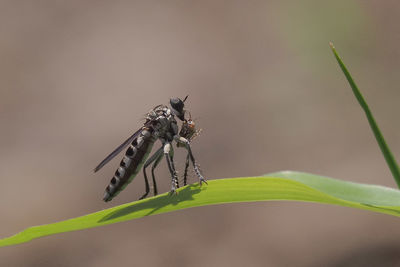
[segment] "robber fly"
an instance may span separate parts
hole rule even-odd
[[[129,146],[119,166],[109,184],[106,188],[103,199],[106,202],[111,200],[121,192],[135,177],[142,167],[145,181],[145,193],[140,199],[144,198],[149,194],[150,190],[146,169],[149,165],[153,164],[151,169],[153,185],[154,195],[158,193],[154,174],[154,170],[165,155],[171,177],[171,193],[176,193],[176,189],[179,188],[178,179],[173,160],[174,152],[172,145],[173,141],[177,142],[177,146],[187,148],[187,153],[184,176],[184,185],[186,185],[187,179],[187,170],[191,161],[200,184],[207,183],[200,171],[199,166],[196,162],[191,149],[191,140],[197,136],[200,131],[196,130],[194,121],[189,116],[189,119],[185,119],[184,103],[187,99],[187,95],[183,100],[176,98],[170,98],[170,108],[165,105],[158,105],[146,114],[146,119],[143,126],[105,158],[94,170],[95,173],[99,170],[126,147]],[[160,139],[162,145],[152,156],[148,157],[156,140]],[[182,126],[180,131],[175,117],[182,121]]]

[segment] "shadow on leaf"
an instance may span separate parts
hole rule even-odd
[[[111,211],[98,221],[100,223],[105,222],[123,217],[144,210],[149,210],[149,212],[143,216],[148,216],[154,213],[160,209],[169,205],[176,205],[185,201],[190,201],[194,200],[193,195],[197,194],[202,190],[198,184],[194,184],[181,188],[176,195],[167,194],[135,203],[128,206],[122,207],[119,209]]]

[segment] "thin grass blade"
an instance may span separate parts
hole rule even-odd
[[[344,74],[350,85],[354,94],[360,105],[363,109],[365,113],[371,128],[387,163],[398,186],[400,189],[400,169],[384,138],[374,118],[372,113],[369,108],[369,107],[357,86],[349,72],[341,59],[338,54],[332,42],[330,46],[337,61]]]

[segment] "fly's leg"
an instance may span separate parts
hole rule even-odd
[[[150,190],[149,184],[146,172],[146,168],[155,161],[161,156],[163,155],[163,149],[161,146],[145,163],[143,169],[143,175],[144,175],[146,191],[144,195],[139,198],[140,199],[144,199],[148,194]],[[155,188],[156,186],[154,176],[153,174],[153,182]],[[153,173],[153,168],[152,170],[152,175]]]
[[[190,142],[185,138],[177,135],[173,138],[178,142],[184,144],[188,152],[190,160],[191,160],[194,167],[194,170],[199,179],[200,186],[203,182],[206,184],[208,183],[201,173],[200,169],[194,158],[190,145]]]
[[[171,148],[171,144],[169,143],[165,143],[164,146],[164,154],[166,158],[168,166],[171,176],[172,180],[171,185],[171,193],[176,193],[178,177],[177,178],[177,174],[173,165],[173,162],[170,154]]]
[[[156,196],[158,194],[156,182],[154,172],[155,168],[156,168],[163,157],[163,153],[160,153],[160,154],[153,164],[151,169],[153,184],[153,188],[154,196]]]
[[[175,167],[174,160],[174,149],[172,145],[170,147],[170,154],[169,152],[171,163],[172,163],[171,165],[173,169],[173,171],[177,174]],[[179,187],[179,181],[180,180],[176,179],[176,185],[178,189]]]
[[[184,176],[184,186],[188,185],[187,184],[187,178],[189,163],[190,163],[189,161],[190,157],[188,152],[186,159],[185,165]]]

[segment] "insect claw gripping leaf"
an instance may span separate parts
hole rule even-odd
[[[207,185],[208,185],[208,183],[206,179],[204,178],[200,179],[200,182],[199,183],[201,187],[203,182],[204,183]]]

